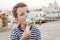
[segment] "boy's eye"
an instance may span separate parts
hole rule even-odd
[[[23,16],[24,14],[25,13],[21,13],[20,16]]]
[[[29,10],[25,11],[28,13],[29,13]]]

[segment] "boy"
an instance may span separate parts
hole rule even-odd
[[[24,3],[19,3],[14,6],[12,11],[13,15],[16,19],[17,20],[18,20],[19,25],[12,30],[11,33],[11,40],[41,40],[41,36],[40,38],[41,34],[40,36],[40,30],[35,27],[36,26],[31,26],[30,29],[31,30],[27,32],[26,30],[27,24],[26,20],[27,16],[29,13],[30,12],[27,5]]]

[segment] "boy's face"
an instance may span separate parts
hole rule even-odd
[[[17,7],[18,18],[18,22],[22,24],[26,24],[26,20],[28,13],[29,15],[29,11],[28,7],[19,7],[18,9]]]

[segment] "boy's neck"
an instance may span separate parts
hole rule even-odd
[[[21,29],[25,31],[26,30],[26,26],[28,25],[25,24],[21,24]]]

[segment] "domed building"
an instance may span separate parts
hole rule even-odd
[[[45,11],[45,13],[44,17],[47,18],[53,18],[51,19],[55,18],[58,19],[56,18],[60,18],[60,6],[58,6],[57,2],[56,1],[56,0],[55,1],[53,4],[51,3],[50,2],[48,7],[43,7],[42,9],[44,13]]]

